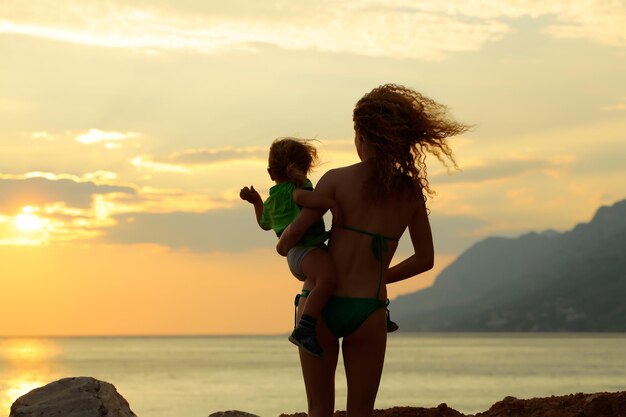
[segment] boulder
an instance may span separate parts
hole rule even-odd
[[[33,390],[19,398],[12,405],[9,417],[136,417],[129,407],[128,403],[116,390],[112,384],[89,377],[72,377],[62,379]]]

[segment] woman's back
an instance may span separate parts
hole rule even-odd
[[[329,244],[329,249],[338,272],[338,283],[335,294],[341,296],[372,298],[376,296],[380,284],[379,299],[386,299],[385,286],[380,283],[381,277],[384,284],[389,264],[397,247],[397,241],[403,233],[418,210],[424,206],[423,198],[415,192],[413,187],[406,186],[397,190],[382,199],[374,200],[367,187],[367,183],[375,168],[371,161],[366,161],[357,164],[331,171],[325,176],[324,181],[328,183],[330,192],[337,203],[341,214],[341,225],[334,227]],[[368,233],[386,237],[381,244],[388,249],[382,252],[382,270],[381,262],[374,254],[372,246],[373,236]]]

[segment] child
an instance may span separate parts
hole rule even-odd
[[[269,197],[263,202],[258,192],[252,187],[244,187],[239,194],[242,199],[253,204],[258,224],[264,230],[273,230],[279,238],[283,231],[297,216],[301,207],[324,209],[332,209],[336,205],[334,200],[320,196],[313,192],[313,186],[307,175],[317,162],[317,150],[308,141],[291,138],[282,138],[274,141],[270,148],[268,170],[270,177],[277,184],[271,187]],[[319,219],[307,232],[294,248],[290,250],[287,256],[289,268],[294,276],[301,281],[306,281],[311,290],[306,300],[300,321],[289,337],[291,342],[301,347],[310,354],[320,357],[323,353],[316,336],[316,325],[323,308],[335,289],[336,277],[334,265],[325,247],[324,243],[328,237],[323,220]]]

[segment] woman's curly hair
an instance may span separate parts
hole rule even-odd
[[[429,186],[425,161],[427,153],[433,154],[447,167],[458,167],[447,141],[448,137],[460,134],[468,130],[470,126],[458,123],[449,116],[445,106],[404,86],[392,84],[386,84],[374,89],[359,100],[354,108],[353,117],[355,131],[376,153],[376,170],[368,185],[374,200],[383,198],[398,187],[402,187],[409,181],[417,192],[425,191],[424,198],[431,197],[436,193]]]
[[[275,140],[270,147],[269,156],[268,167],[274,177],[281,180],[285,180],[293,183],[298,187],[303,186],[307,178],[308,173],[316,166],[318,159],[316,148],[307,140],[288,137],[286,138],[279,138]]]

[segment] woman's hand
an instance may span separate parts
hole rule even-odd
[[[282,233],[280,237],[276,246],[276,251],[282,256],[287,256],[288,251],[296,244],[291,237],[291,225],[289,225]]]
[[[408,225],[410,235],[414,250],[414,254],[398,264],[388,269],[386,281],[387,284],[403,280],[422,273],[431,269],[434,264],[434,252],[432,234],[424,201],[420,199],[420,201]]]

